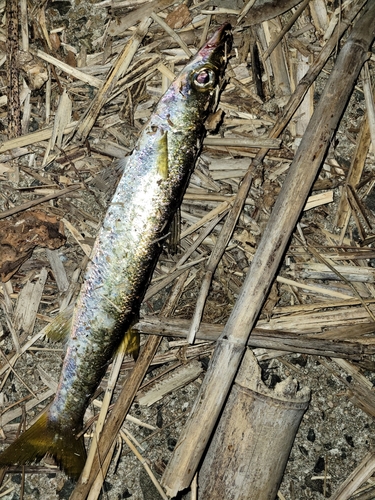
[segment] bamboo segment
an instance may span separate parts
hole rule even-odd
[[[367,4],[340,53],[295,157],[291,165],[252,263],[234,308],[214,351],[207,373],[190,416],[163,476],[163,483],[169,495],[173,497],[181,490],[189,486],[200,461],[242,359],[247,341],[279,266],[288,242],[331,141],[361,69],[368,56],[368,51],[375,35],[375,1]]]
[[[290,377],[279,384],[272,390],[265,386],[261,379],[261,371],[252,352],[248,350],[245,355],[218,426],[199,473],[199,500],[270,500],[275,498],[300,421],[309,403],[310,392],[307,388],[297,391],[297,382]]]

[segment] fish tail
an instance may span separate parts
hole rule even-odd
[[[86,460],[86,451],[84,445],[83,435],[77,439],[72,435],[72,431],[52,421],[48,417],[48,413],[43,413],[36,422],[8,447],[4,452],[0,454],[0,468],[4,468],[16,464],[20,465],[42,459],[47,453],[53,456],[60,467],[71,479],[78,480]]]

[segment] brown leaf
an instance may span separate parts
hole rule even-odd
[[[191,20],[190,12],[188,8],[185,4],[180,4],[176,9],[169,13],[166,19],[166,23],[173,29],[179,29],[188,24]]]
[[[60,247],[65,243],[64,226],[55,216],[50,216],[41,211],[26,211],[6,220],[0,221],[0,277],[2,282],[6,282],[31,255],[33,250],[37,246],[46,247],[52,250]]]

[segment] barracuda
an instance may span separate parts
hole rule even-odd
[[[74,479],[78,478],[84,466],[86,455],[83,438],[75,438],[82,429],[85,410],[113,355],[136,316],[159,255],[170,222],[181,201],[204,137],[204,121],[211,109],[225,69],[226,57],[231,47],[230,24],[224,24],[212,37],[182,71],[159,102],[149,121],[143,130],[134,151],[125,164],[123,174],[108,210],[93,249],[90,261],[74,311],[67,348],[57,392],[50,406],[35,423],[0,455],[0,467],[41,459],[46,453],[50,453],[67,475]]]

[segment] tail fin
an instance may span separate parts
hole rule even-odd
[[[17,464],[23,464],[41,459],[48,453],[53,456],[62,470],[72,479],[77,480],[82,472],[86,459],[86,451],[84,445],[83,436],[77,440],[68,429],[63,429],[48,419],[48,413],[43,413],[38,420],[6,449],[0,456],[0,468]]]

